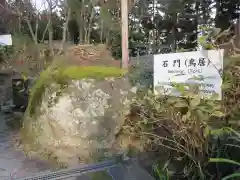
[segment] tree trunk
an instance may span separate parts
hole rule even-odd
[[[37,46],[38,43],[32,28],[30,21],[27,19],[25,20],[27,24],[31,35],[33,40],[34,40],[34,42]]]
[[[52,0],[47,0],[48,8],[48,18],[49,26],[48,24],[49,39],[49,46],[50,56],[53,56],[54,53],[53,48],[53,32],[52,19],[52,15],[53,9],[57,6],[55,5],[54,7],[53,2]]]
[[[177,41],[176,32],[177,34],[176,29],[177,20],[178,16],[177,18],[177,12],[174,12],[173,17],[172,15],[173,23],[172,30],[171,31],[173,39],[172,48],[172,52],[176,52],[177,48]]]
[[[87,43],[90,44],[90,41],[92,29],[92,23],[94,16],[94,7],[92,7],[91,13],[89,21],[89,24],[87,34],[88,38],[87,36]]]
[[[151,54],[151,46],[152,48],[151,41],[151,31],[152,30],[148,31],[148,54]]]
[[[236,22],[238,22],[236,26],[238,27],[236,27],[237,29],[237,38],[235,39],[239,42],[237,42],[238,48],[240,48],[240,17],[239,15],[238,21]],[[239,49],[238,51],[240,51]]]
[[[71,9],[67,7],[64,7],[69,10],[65,10],[68,12],[64,14],[66,14],[66,20],[64,24],[62,37],[62,41],[61,48],[59,52],[60,53],[62,53],[63,52],[66,41],[67,36],[68,24],[70,17],[71,13]]]
[[[81,23],[85,25],[83,26],[84,28],[84,44],[87,43],[87,36],[88,28],[86,23],[86,19],[84,18],[87,16],[83,16],[83,23]]]
[[[54,54],[53,49],[53,32],[52,23],[50,19],[50,23],[48,28],[49,36],[49,49],[52,56]]]
[[[85,8],[84,3],[84,1],[82,1],[80,12],[78,15],[79,15],[78,19],[77,23],[78,21],[79,33],[79,44],[81,44],[85,43],[84,40],[84,35],[85,25],[85,21],[83,11],[84,13],[84,6]]]
[[[84,29],[83,24],[80,24],[79,27],[79,44],[83,44],[84,42]]]
[[[48,21],[48,24],[47,24],[43,33],[42,40],[41,38],[41,43],[45,40],[45,36],[47,31],[48,31],[48,28],[50,21]]]
[[[49,20],[48,32],[49,36],[49,49],[51,56],[54,54],[53,49],[53,34],[52,19],[52,4],[49,4],[48,21]]]
[[[108,29],[106,34],[105,41],[106,44],[109,44],[109,40],[110,30]]]
[[[21,34],[21,27],[22,21],[20,15],[18,18],[18,33]]]
[[[220,0],[217,0],[215,1],[216,3],[215,7],[216,5],[216,14],[215,21],[215,25],[217,28],[221,28],[221,22],[220,24],[221,21],[219,19],[219,15],[221,11],[221,4]]]
[[[35,31],[35,36],[38,41],[38,34],[39,22],[39,18],[37,17]]]
[[[100,28],[101,26],[100,35],[100,42],[103,43],[103,21],[101,19],[101,23]]]
[[[77,43],[81,44],[84,43],[84,23],[82,14],[80,14],[80,15],[77,19],[79,20],[77,20],[79,31],[79,38],[78,36],[79,42]]]

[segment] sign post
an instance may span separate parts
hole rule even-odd
[[[128,0],[121,0],[121,21],[122,37],[122,68],[128,68],[129,59],[128,50]]]

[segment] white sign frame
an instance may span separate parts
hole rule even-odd
[[[154,55],[154,91],[156,95],[161,95],[182,96],[181,93],[171,86],[171,83],[176,83],[195,84],[199,85],[200,90],[200,94],[202,98],[210,98],[214,94],[218,95],[217,101],[222,99],[222,90],[221,88],[222,84],[223,62],[223,56],[224,52],[223,48],[218,50],[206,50],[187,52],[163,54]]]
[[[0,45],[5,46],[11,46],[12,44],[12,38],[11,34],[8,34],[4,35],[0,35]]]

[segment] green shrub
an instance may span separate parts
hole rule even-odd
[[[231,128],[221,128],[213,133],[213,137],[215,137],[215,139],[211,142],[214,142],[212,146],[211,153],[209,161],[210,163],[205,168],[214,172],[220,177],[224,180],[231,179],[238,177],[237,180],[240,176],[239,170],[240,166],[240,156],[239,152],[240,144],[240,134],[236,131]]]
[[[211,100],[204,100],[199,97],[199,95],[189,91],[189,98],[175,97],[156,97],[150,92],[142,98],[135,101],[134,106],[138,107],[139,115],[138,120],[134,119],[134,123],[129,119],[127,124],[124,128],[125,133],[143,140],[147,151],[166,149],[170,152],[172,151],[179,158],[183,160],[186,159],[188,163],[185,168],[196,167],[197,169],[199,164],[204,159],[206,159],[205,155],[208,153],[208,138],[212,128],[208,126],[208,122],[212,119],[223,116],[219,102]]]
[[[4,46],[0,45],[0,61],[2,62],[3,61],[7,61],[11,53],[12,55],[13,52],[13,47],[11,46]]]

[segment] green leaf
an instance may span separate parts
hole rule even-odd
[[[221,31],[221,28],[214,28],[216,27],[212,28],[210,34],[209,32],[209,36],[214,37],[218,35]]]
[[[222,135],[231,133],[232,132],[231,129],[227,128],[221,128],[219,129],[213,129],[211,130],[211,134],[216,137],[222,136]]]
[[[190,101],[190,107],[192,108],[196,108],[201,102],[201,97],[200,96],[196,96],[195,98]]]
[[[214,116],[219,117],[223,117],[225,115],[220,111],[216,111],[218,110],[212,112],[213,117]]]
[[[183,122],[187,121],[187,116],[185,115],[182,116],[182,120]]]
[[[217,100],[219,97],[220,96],[216,93],[213,93],[210,99],[213,100]]]
[[[227,82],[227,83],[222,84],[222,89],[225,90],[231,88],[232,84],[231,82]]]
[[[182,100],[179,101],[174,104],[174,107],[179,108],[188,107],[188,105],[186,101]]]
[[[206,40],[208,37],[206,36],[201,36],[201,38],[200,36],[198,40],[201,45],[204,44],[205,44]]]
[[[176,89],[178,91],[182,93],[185,92],[185,88],[184,84],[178,84],[174,86]]]
[[[188,91],[182,95],[186,96],[184,97],[192,98],[194,98],[199,95],[196,95],[194,92]]]
[[[187,119],[190,119],[191,117],[191,113],[192,115],[191,111],[188,111],[186,115]]]
[[[239,166],[240,166],[240,163],[236,161],[228,159],[222,158],[211,158],[210,157],[209,162],[220,163],[228,163],[233,164]]]
[[[144,117],[143,122],[146,126],[148,123],[148,119],[146,118],[145,119]]]
[[[224,128],[226,132],[227,131],[233,133],[238,137],[236,138],[240,138],[240,133],[229,127],[225,127],[227,128]]]
[[[207,104],[209,106],[205,106],[209,109],[216,110],[220,110],[221,108],[222,107],[220,103],[214,103],[214,101],[208,101]]]
[[[211,133],[211,130],[208,126],[204,128],[204,132],[202,133],[204,133],[204,137],[208,137]]]
[[[208,106],[200,105],[197,107],[198,110],[206,113],[211,113],[213,111],[208,111],[210,110],[206,107]]]
[[[155,109],[158,111],[156,112],[161,112],[163,108],[160,103],[155,103]]]
[[[227,176],[222,179],[222,180],[226,180],[231,179],[236,177],[240,177],[240,173],[234,173],[232,174]]]
[[[204,76],[201,75],[197,76],[193,75],[195,76],[193,76],[190,78],[189,79],[189,80],[193,80],[202,81],[204,80]]]
[[[175,98],[171,97],[170,97],[167,99],[167,103],[172,104],[177,103],[175,102],[182,99],[177,98],[173,97]]]
[[[209,119],[209,116],[205,113],[204,112],[204,111],[197,109],[196,112],[198,116],[199,119],[203,121]]]

